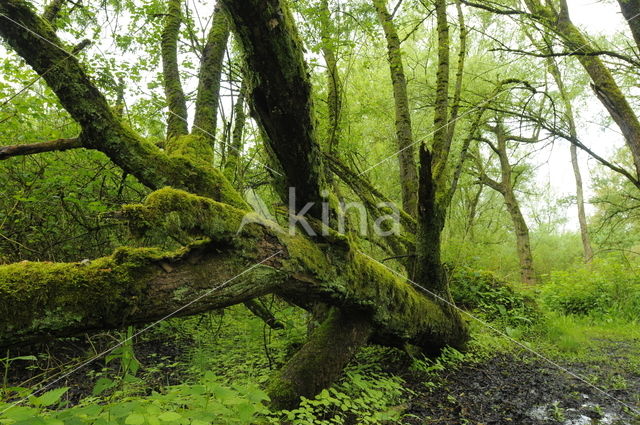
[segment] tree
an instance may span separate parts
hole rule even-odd
[[[82,130],[76,139],[60,144],[45,143],[30,148],[28,153],[81,146],[99,151],[154,192],[142,203],[124,206],[120,214],[138,233],[161,232],[181,242],[174,250],[121,247],[111,255],[84,263],[48,263],[26,262],[0,266],[0,338],[2,345],[23,343],[47,336],[64,336],[90,330],[118,328],[128,324],[152,322],[170,315],[187,315],[236,304],[271,292],[304,309],[319,301],[337,307],[288,362],[269,386],[272,399],[278,406],[291,406],[302,396],[312,396],[334,380],[359,346],[370,340],[398,347],[411,342],[427,353],[448,345],[462,348],[467,338],[465,326],[450,304],[421,291],[359,250],[357,244],[311,218],[321,219],[324,166],[316,138],[309,79],[295,25],[286,4],[278,0],[223,0],[235,33],[242,46],[247,67],[247,96],[260,126],[274,167],[281,172],[275,186],[285,199],[288,187],[296,187],[295,214],[312,201],[310,222],[321,237],[314,238],[278,232],[277,225],[257,218],[238,233],[244,218],[252,216],[245,202],[220,171],[212,167],[213,147],[198,135],[184,135],[184,127],[168,132],[165,151],[141,137],[119,119],[76,58],[45,21],[21,0],[8,0],[0,3],[0,35],[44,80]],[[428,221],[435,192],[428,153],[423,149],[421,217]],[[436,249],[419,255],[432,259],[423,276],[437,275],[438,281],[428,281],[440,294],[447,291]],[[423,229],[437,241],[442,228],[425,221]],[[25,149],[13,148],[12,153],[25,153]]]
[[[415,217],[417,213],[417,191],[418,180],[415,162],[415,144],[413,140],[410,109],[407,91],[407,84],[403,66],[400,40],[393,22],[393,18],[386,8],[386,0],[374,0],[373,2],[378,18],[383,29],[387,43],[387,51],[394,96],[395,110],[396,141],[399,152],[398,157],[400,169],[400,179],[402,190],[402,199],[403,209],[410,215]]]
[[[528,227],[515,194],[514,186],[518,177],[509,161],[509,155],[507,151],[507,144],[509,140],[513,140],[518,138],[510,134],[503,121],[503,117],[496,117],[495,126],[487,125],[488,130],[494,135],[496,142],[482,137],[482,141],[498,156],[500,177],[498,181],[490,177],[485,171],[481,164],[478,165],[479,180],[483,184],[498,192],[503,196],[505,205],[512,221],[516,238],[518,258],[520,263],[520,269],[521,281],[528,285],[536,284],[536,279]]]

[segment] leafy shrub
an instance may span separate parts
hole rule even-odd
[[[410,358],[398,350],[372,345],[362,348],[345,370],[344,378],[328,390],[324,390],[313,399],[303,399],[299,407],[289,411],[285,410],[273,414],[274,424],[289,423],[293,425],[364,424],[398,423],[403,409],[401,404],[409,390],[403,388],[403,379],[381,368],[390,369],[401,368]]]
[[[259,417],[264,417],[269,411],[263,403],[269,397],[255,385],[226,387],[219,384],[216,376],[211,373],[204,376],[201,381],[194,385],[185,384],[169,387],[162,393],[154,393],[147,397],[126,398],[110,403],[98,404],[98,399],[94,397],[87,398],[79,405],[63,410],[47,410],[64,404],[62,397],[69,388],[65,387],[47,392],[37,397],[33,396],[29,398],[30,406],[12,406],[8,403],[0,403],[0,423],[12,425],[43,424],[47,425],[84,424],[123,425],[159,425],[182,424],[204,425],[209,424],[254,424]]]
[[[293,410],[280,412],[278,416],[285,419],[293,424],[318,425],[359,423],[360,424],[378,424],[399,419],[402,410],[395,406],[400,402],[403,393],[402,380],[398,377],[370,371],[366,373],[347,372],[344,380],[339,384],[323,391],[313,399],[303,398],[299,407]]]
[[[489,321],[498,321],[508,326],[518,326],[532,324],[540,315],[533,299],[517,291],[506,282],[499,280],[493,273],[489,272],[472,270],[468,268],[457,268],[451,274],[451,295],[458,306],[467,310],[472,310],[479,314]]]
[[[564,314],[602,316],[608,315],[630,320],[640,318],[640,267],[611,259],[595,260],[592,264],[577,266],[567,271],[555,271],[550,274],[546,283],[542,286],[541,297],[544,303],[550,310],[562,312]]]

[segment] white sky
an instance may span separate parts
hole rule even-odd
[[[568,0],[572,20],[587,31],[591,35],[601,34],[610,35],[623,31],[627,33],[628,27],[619,10],[619,6],[615,2],[607,1],[583,0]],[[617,126],[613,124],[610,128],[604,128],[590,122],[597,122],[601,116],[607,116],[607,112],[596,97],[592,94],[585,108],[581,108],[575,111],[579,116],[579,136],[583,143],[598,154],[606,158],[610,158],[616,149],[624,145],[624,141]],[[547,152],[543,153],[539,159],[548,161],[549,166],[540,169],[538,178],[542,187],[549,184],[557,196],[575,195],[575,181],[570,161],[569,146],[568,142],[561,141],[557,142],[551,155]],[[588,158],[587,154],[579,151],[579,155],[586,200],[593,194],[589,187],[591,183],[590,174],[596,163],[594,159]],[[577,214],[576,207],[572,205],[567,212],[567,230],[574,230],[578,228]],[[594,209],[587,205],[587,214]]]

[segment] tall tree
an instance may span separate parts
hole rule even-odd
[[[328,228],[320,243],[301,234],[292,235],[277,231],[277,225],[261,219],[238,230],[246,217],[253,217],[239,194],[208,159],[212,154],[210,145],[193,142],[194,136],[179,137],[180,148],[163,151],[121,123],[78,61],[45,22],[23,0],[0,1],[0,35],[41,76],[82,130],[74,144],[101,152],[154,191],[140,204],[123,206],[120,216],[140,233],[152,230],[183,241],[183,247],[169,253],[153,248],[122,247],[109,256],[82,263],[46,263],[24,262],[0,266],[0,345],[23,343],[44,336],[63,336],[91,330],[117,328],[124,325],[154,321],[167,315],[194,314],[243,302],[271,292],[304,309],[320,300],[336,308],[273,380],[270,392],[275,403],[286,407],[296,403],[300,395],[311,396],[331,383],[361,344],[369,340],[395,346],[413,344],[428,353],[448,345],[462,347],[468,335],[458,314],[374,261],[352,241]],[[229,11],[236,36],[242,44],[248,71],[248,95],[276,166],[285,173],[276,186],[281,192],[284,184],[296,185],[299,192],[298,206],[321,199],[323,165],[316,142],[309,78],[293,20],[284,0],[224,0],[223,5]],[[321,218],[321,206],[310,215]],[[319,223],[309,220],[320,234]]]
[[[500,179],[496,180],[490,177],[484,170],[482,165],[478,164],[480,182],[501,194],[513,224],[516,238],[517,252],[520,265],[520,271],[521,281],[528,285],[536,284],[536,279],[528,227],[523,215],[515,193],[514,185],[516,177],[510,162],[507,146],[508,141],[514,139],[505,126],[502,117],[498,116],[495,121],[495,125],[486,125],[495,138],[495,142],[485,138],[480,139],[488,145],[498,158],[500,174]]]
[[[202,53],[199,73],[196,105],[192,133],[206,139],[211,146],[215,146],[215,140],[221,80],[223,61],[229,35],[229,26],[224,10],[217,4],[213,13],[211,27]]]
[[[386,6],[386,0],[373,0],[379,21],[383,29],[387,45],[387,51],[395,104],[395,117],[396,137],[400,174],[400,183],[402,190],[402,199],[403,209],[412,216],[417,217],[417,200],[418,186],[417,169],[415,161],[415,150],[412,130],[410,109],[407,91],[407,83],[402,58],[401,43],[393,19]]]
[[[541,23],[550,30],[559,36],[566,49],[575,54],[582,65],[591,78],[592,82],[592,88],[597,97],[605,107],[624,135],[626,143],[632,155],[634,161],[636,176],[640,179],[640,121],[613,76],[610,70],[599,56],[593,44],[573,22],[570,17],[568,5],[566,0],[559,0],[559,11],[550,5],[543,4],[537,0],[524,0],[534,19]]]
[[[182,2],[179,0],[167,0],[167,8],[164,19],[164,25],[161,36],[161,51],[163,70],[163,79],[165,91],[165,95],[169,112],[167,118],[167,138],[173,138],[182,135],[188,134],[187,115],[187,110],[185,96],[180,77],[178,59],[178,41],[182,19]]]

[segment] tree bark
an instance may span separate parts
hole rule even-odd
[[[205,139],[211,146],[215,146],[215,139],[220,89],[223,61],[229,35],[229,24],[224,11],[220,6],[216,6],[213,14],[211,27],[209,31],[202,55],[199,73],[195,112],[192,133]]]
[[[391,16],[386,7],[386,0],[373,0],[374,5],[387,42],[387,51],[394,96],[396,137],[400,174],[400,182],[402,190],[402,201],[403,209],[413,217],[417,217],[417,197],[418,187],[417,169],[415,161],[415,149],[413,140],[410,110],[407,92],[407,84],[402,61],[400,41]]]
[[[181,82],[179,71],[177,46],[182,19],[181,0],[167,0],[167,9],[164,21],[164,25],[161,36],[161,51],[163,70],[163,77],[165,93],[169,111],[167,118],[167,140],[182,135],[188,134],[186,101]]]
[[[324,183],[323,171],[319,147],[317,143],[310,84],[307,67],[302,54],[302,46],[289,9],[278,0],[255,1],[221,0],[230,15],[235,34],[242,46],[248,69],[246,79],[247,87],[255,117],[264,135],[267,146],[283,175],[274,177],[281,197],[287,200],[290,188],[295,188],[295,200],[292,201],[297,213],[308,203],[312,203],[309,214],[316,218],[321,219],[323,199],[321,193]],[[257,27],[258,22],[265,27]]]
[[[619,5],[622,13],[630,28],[633,37],[636,43],[638,50],[640,51],[640,0],[618,0]]]
[[[619,127],[625,138],[626,143],[631,152],[635,166],[636,176],[640,179],[640,121],[607,67],[598,56],[588,54],[594,51],[591,43],[573,23],[570,18],[566,0],[561,0],[559,13],[549,6],[544,6],[537,0],[524,0],[530,11],[539,16],[542,23],[552,31],[559,35],[566,48],[573,52],[578,51],[586,54],[576,56],[593,81],[592,87],[596,95]]]

